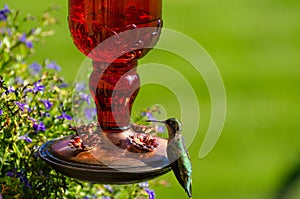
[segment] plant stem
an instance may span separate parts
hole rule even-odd
[[[8,151],[9,146],[8,145],[5,149],[2,161],[1,160],[0,173],[2,173],[2,169],[5,162]]]

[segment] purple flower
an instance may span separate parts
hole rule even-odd
[[[31,110],[28,105],[23,103],[17,102],[15,102],[16,106],[17,104],[21,110],[24,111],[25,107],[30,113]]]
[[[0,108],[0,116],[3,115],[3,112]]]
[[[20,182],[24,184],[26,187],[31,189],[32,187],[32,186],[29,182],[27,177],[26,176],[23,172],[16,172],[16,170],[12,171],[10,171],[6,173],[6,176],[19,178]]]
[[[41,100],[41,102],[43,102],[46,109],[46,110],[50,110],[52,106],[52,103],[48,100]]]
[[[140,114],[148,119],[146,120],[156,120],[156,118],[151,114],[153,113],[147,112],[143,112]]]
[[[161,133],[164,133],[165,131],[165,126],[163,125],[158,125],[157,127],[157,131]]]
[[[31,117],[27,117],[33,122],[36,122],[36,120]]]
[[[19,41],[23,43],[29,48],[33,48],[33,45],[31,41],[27,40],[26,33],[23,33],[19,39]]]
[[[51,116],[50,113],[45,112],[44,114],[43,112],[43,116],[46,117],[50,117]]]
[[[148,188],[149,187],[149,183],[147,182],[143,182],[138,184],[141,188]]]
[[[57,119],[61,119],[72,120],[72,117],[68,115],[64,112],[62,112],[62,115],[56,117]]]
[[[46,68],[50,69],[55,69],[53,70],[60,71],[61,69],[61,67],[54,62],[49,63],[46,67]]]
[[[100,198],[105,199],[111,199],[111,197],[109,196],[103,196]]]
[[[92,195],[91,197],[86,196],[82,199],[86,199],[97,198],[97,196],[96,195]]]
[[[8,93],[12,93],[16,91],[12,88],[12,87],[11,85],[7,91]]]
[[[42,69],[42,66],[39,64],[35,62],[30,65],[29,66],[29,70],[31,74],[31,75],[35,75],[39,74]]]
[[[20,42],[25,43],[26,41],[26,33],[23,33],[19,39]]]
[[[79,93],[79,95],[80,95],[82,100],[86,101],[89,105],[91,104],[91,100],[90,95],[83,93]]]
[[[15,172],[11,171],[8,171],[6,174],[6,176],[12,177],[15,176]]]
[[[25,44],[27,47],[31,49],[32,47],[33,49],[33,43],[30,41],[26,41]]]
[[[87,88],[86,87],[85,83],[81,82],[76,83],[76,86],[75,87],[77,92],[83,91]]]
[[[33,124],[33,127],[36,132],[42,131],[46,131],[46,127],[43,122],[39,122],[38,124],[36,123]]]
[[[32,140],[29,136],[28,138],[28,133],[26,133],[26,134],[18,137],[18,139],[20,139],[30,143],[32,143]]]
[[[27,177],[24,175],[19,178],[21,183],[25,183],[24,184],[26,187],[31,189],[32,187],[32,186],[29,182]]]
[[[70,86],[66,83],[61,83],[63,84],[58,85],[58,88],[66,88]]]
[[[12,33],[10,28],[6,27],[7,28],[3,27],[5,28],[0,28],[0,34],[5,34],[5,32],[8,36],[12,36]]]
[[[155,194],[153,190],[146,188],[145,191],[147,192],[148,196],[149,199],[155,199]]]
[[[10,87],[1,95],[4,95],[4,93],[7,95],[10,93],[14,93],[15,91],[11,85]]]
[[[18,84],[23,84],[24,82],[22,78],[18,76],[16,76],[15,79],[15,83]]]
[[[36,93],[42,91],[44,91],[45,87],[45,86],[40,84],[41,80],[37,81],[39,82],[32,83],[34,84],[33,92]]]
[[[0,21],[6,21],[7,19],[7,14],[11,12],[10,11],[9,8],[7,4],[6,5],[5,3],[4,8],[3,10],[0,10]]]
[[[85,111],[85,115],[88,120],[93,120],[96,115],[96,109],[94,108],[86,108]]]
[[[115,192],[114,191],[113,188],[109,185],[104,185],[105,190],[106,189],[111,193]]]

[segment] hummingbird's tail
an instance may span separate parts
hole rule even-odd
[[[189,198],[192,198],[192,185],[191,178],[189,182],[188,181],[186,188],[185,186],[185,190]]]
[[[192,198],[192,187],[190,185],[190,188],[186,191],[187,193],[189,198]]]

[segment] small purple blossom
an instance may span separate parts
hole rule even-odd
[[[11,12],[10,11],[9,8],[7,4],[5,4],[4,7],[4,9],[0,10],[0,21],[6,21],[7,19],[7,14]]]
[[[102,196],[101,199],[113,199],[109,196]]]
[[[26,41],[25,44],[27,47],[31,49],[32,47],[33,49],[33,43],[30,41]]]
[[[54,62],[49,63],[46,67],[46,68],[50,69],[55,69],[53,70],[60,71],[61,69],[61,67]]]
[[[86,196],[82,199],[90,199],[95,198],[96,199],[98,197],[95,195],[90,196],[92,197]]]
[[[24,82],[22,78],[18,76],[16,76],[15,79],[15,83],[18,84],[23,84]]]
[[[155,194],[153,190],[146,188],[145,191],[147,192],[148,196],[149,199],[155,199]]]
[[[143,112],[140,114],[148,119],[146,120],[156,120],[156,118],[151,114],[153,113],[147,112]]]
[[[106,189],[111,193],[115,192],[114,191],[113,188],[109,185],[104,185],[105,190]]]
[[[30,112],[31,110],[28,105],[23,103],[17,102],[14,103],[18,106],[19,106],[19,107],[23,112],[25,108]]]
[[[85,111],[85,115],[88,120],[93,120],[96,115],[96,109],[94,108],[86,108]]]
[[[36,122],[36,120],[31,117],[27,117],[33,122]]]
[[[15,172],[11,171],[8,171],[6,174],[6,176],[12,177],[15,176]]]
[[[30,143],[32,143],[32,140],[29,136],[28,138],[28,133],[26,133],[26,134],[18,137],[18,139],[20,139]]]
[[[6,27],[2,28],[0,28],[0,34],[5,34],[5,33],[10,36],[12,36],[12,33],[10,28]],[[1,41],[1,43],[2,43],[2,42]],[[1,45],[0,44],[0,46],[1,46]]]
[[[32,83],[34,84],[33,92],[35,93],[39,92],[44,91],[45,87],[45,86],[40,84],[41,80],[37,81],[39,82]]]
[[[35,62],[34,62],[30,65],[29,66],[29,70],[32,76],[33,75],[37,75],[41,72],[42,68],[43,67],[39,64]]]
[[[143,182],[138,184],[141,188],[148,188],[149,187],[149,183],[147,182]]]
[[[65,88],[69,87],[69,84],[65,83],[61,83],[63,84],[58,85],[58,88]]]
[[[86,88],[86,84],[82,82],[78,82],[78,84],[77,82],[75,88],[77,92],[84,91]]]
[[[31,41],[27,40],[27,38],[26,33],[23,33],[19,39],[19,41],[23,43],[29,48],[33,48],[33,45]]]
[[[0,111],[0,116],[3,115],[3,112],[1,108]]]
[[[25,183],[24,184],[26,187],[31,189],[32,187],[32,186],[29,182],[28,178],[24,175],[20,177],[19,178],[21,183]]]
[[[10,171],[6,173],[6,176],[19,178],[20,182],[24,184],[26,187],[31,189],[32,187],[32,185],[30,184],[28,179],[24,173],[25,172],[16,172],[16,170],[14,171]]]
[[[89,94],[81,93],[79,93],[80,96],[82,100],[86,101],[90,106],[91,103],[91,99]]]
[[[165,132],[165,126],[163,125],[157,125],[157,128],[156,128],[158,132],[163,133]]]
[[[25,43],[26,41],[26,33],[23,33],[19,39],[20,42]]]
[[[34,122],[33,127],[36,132],[42,131],[46,131],[46,127],[43,122],[38,122],[40,123],[35,123]]]
[[[62,112],[62,115],[56,117],[57,119],[61,119],[72,120],[72,117],[68,115],[64,112]]]
[[[42,116],[47,117],[51,117],[50,113],[46,112],[42,114],[44,115]]]
[[[7,91],[8,93],[12,93],[15,92],[15,91],[11,85]]]
[[[52,106],[52,103],[48,100],[41,100],[41,103],[42,101],[44,105],[46,109],[46,110],[50,110]]]

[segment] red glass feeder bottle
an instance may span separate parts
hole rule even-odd
[[[87,132],[76,136],[69,136],[47,142],[39,150],[40,156],[57,170],[68,176],[83,180],[101,183],[118,184],[140,182],[154,178],[169,171],[169,163],[166,152],[167,140],[146,135],[139,126],[130,123],[130,113],[134,100],[138,93],[140,85],[139,77],[136,70],[138,59],[142,58],[158,41],[162,24],[161,14],[162,8],[162,0],[69,0],[69,14],[68,19],[70,32],[75,45],[82,53],[93,60],[93,70],[89,81],[90,91],[97,107],[98,128],[91,134]],[[91,149],[91,143],[96,146]]]

